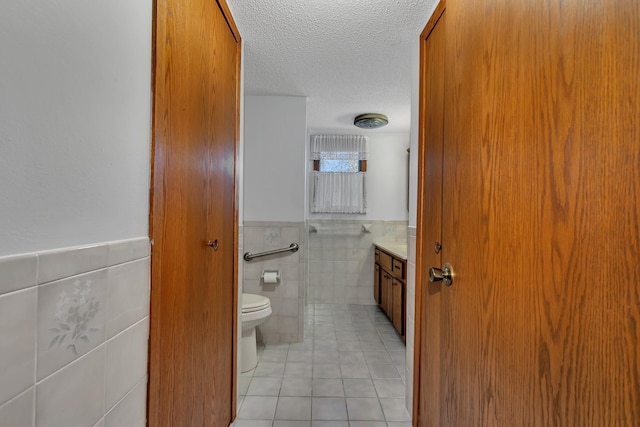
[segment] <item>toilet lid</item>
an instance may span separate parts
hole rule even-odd
[[[242,311],[246,313],[247,312],[262,310],[270,305],[270,300],[266,297],[260,295],[252,294],[248,294],[242,293]]]

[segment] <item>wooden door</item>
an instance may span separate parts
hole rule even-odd
[[[418,191],[418,231],[416,251],[416,301],[415,350],[414,357],[415,365],[413,417],[414,425],[434,427],[439,426],[440,394],[440,283],[428,286],[429,266],[442,266],[440,247],[442,240],[442,178],[444,115],[444,95],[445,25],[445,3],[441,0],[421,35],[420,71],[421,75],[420,96],[420,109]]]
[[[544,2],[503,0],[449,1],[446,10],[442,236],[442,261],[454,265],[454,286],[440,289],[440,373],[439,426],[640,426],[640,151],[640,3],[630,0],[555,0]],[[424,254],[428,243],[423,243],[422,263],[433,262]],[[429,337],[421,348],[428,353]]]
[[[154,149],[152,194],[151,237],[153,242],[152,263],[148,422],[150,426],[228,426],[235,413],[235,384],[237,245],[237,223],[235,185],[235,152],[238,124],[239,36],[226,5],[206,0],[158,0],[156,8],[155,31]]]

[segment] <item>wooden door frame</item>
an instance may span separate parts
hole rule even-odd
[[[427,243],[423,237],[424,221],[426,213],[424,196],[425,192],[424,186],[425,172],[425,110],[427,54],[426,40],[446,9],[446,0],[440,0],[420,35],[419,100],[418,129],[418,173],[416,233],[416,258],[415,279],[414,352],[412,422],[414,427],[418,426],[420,414],[420,382],[422,347],[421,337],[422,327],[422,305],[424,296],[423,291],[424,286],[423,279],[430,266],[424,265],[423,258]]]
[[[238,286],[239,234],[238,230],[239,180],[238,168],[239,160],[239,145],[241,113],[242,51],[242,39],[226,0],[216,0],[217,5],[221,11],[226,22],[237,44],[236,57],[237,68],[236,73],[237,78],[235,86],[236,98],[234,137],[234,222],[233,255],[233,274],[232,329],[232,363],[231,406],[231,421],[235,421],[237,401],[237,379],[238,375],[237,362],[239,341],[238,336],[238,305],[239,301]],[[158,0],[154,0],[152,16],[152,50],[151,73],[152,107],[150,161],[149,237],[151,244],[151,253],[150,258],[152,266],[154,258],[153,248],[154,200],[154,183],[156,143],[157,141],[155,132],[156,128],[156,78],[155,74],[157,57],[156,52],[157,47],[156,38]],[[149,390],[147,390],[147,424],[149,419]],[[152,356],[152,349],[149,345],[148,352],[148,361]],[[153,275],[150,273],[150,285],[153,289]],[[147,363],[147,375],[150,376],[150,363]],[[150,319],[153,314],[153,307],[150,306]],[[149,381],[147,381],[147,389],[149,386]]]

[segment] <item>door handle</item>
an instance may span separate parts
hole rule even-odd
[[[448,287],[452,286],[453,282],[453,271],[452,266],[448,263],[444,263],[443,269],[432,267],[429,270],[429,282],[434,283],[441,281],[443,281],[444,285]]]
[[[218,249],[218,239],[216,239],[212,241],[211,240],[206,242],[206,245],[214,249],[214,251],[217,251]]]

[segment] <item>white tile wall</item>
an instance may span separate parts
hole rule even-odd
[[[36,330],[37,296],[36,287],[27,289],[0,296],[0,406],[4,403],[33,386],[35,379],[36,353]]]
[[[145,377],[135,385],[133,389],[107,413],[105,427],[145,427],[146,423],[146,400],[147,382]]]
[[[63,249],[52,251],[42,252],[38,254],[39,265],[38,268],[38,283],[41,284],[68,277],[108,266],[108,244],[81,247]]]
[[[20,427],[72,426],[77,427],[144,426],[146,409],[146,378],[149,300],[149,243],[147,237],[80,247],[0,258],[0,424]]]
[[[241,256],[242,279],[243,287],[241,292],[258,294],[266,296],[271,300],[272,314],[263,324],[259,326],[257,332],[258,340],[267,344],[288,343],[302,342],[304,331],[304,315],[303,311],[306,269],[306,254],[307,250],[305,224],[301,222],[244,222],[243,227],[243,243],[244,251],[255,253],[286,247],[293,243],[299,243],[300,249],[294,253],[289,252],[246,261]],[[281,274],[281,281],[277,284],[264,284],[261,278],[262,270],[279,270]]]
[[[109,260],[108,265],[113,266],[118,264],[127,262],[132,260],[141,259],[149,256],[149,241],[147,237],[143,238],[132,239],[112,242],[109,243],[108,254]]]
[[[106,353],[106,393],[105,402],[107,411],[111,409],[114,405],[142,379],[147,375],[147,355],[149,330],[148,317],[142,320],[108,341]]]
[[[50,376],[36,386],[36,427],[81,426],[92,426],[104,415],[105,347],[104,344],[69,364],[54,374]]]
[[[31,427],[35,425],[34,401],[35,399],[35,388],[33,386],[23,393],[15,397],[0,407],[0,420],[2,421],[2,425],[11,426]]]
[[[309,232],[309,246],[308,303],[361,304],[375,304],[373,297],[373,272],[374,258],[373,241],[382,240],[392,243],[407,243],[407,221],[327,220],[309,220],[309,229],[315,228],[318,232]],[[362,233],[362,224],[370,224],[370,233]]]
[[[0,294],[26,288],[37,284],[38,262],[37,254],[22,255],[0,258],[0,284]]]
[[[112,337],[134,323],[145,317],[149,311],[149,305],[150,259],[148,257],[108,268],[108,286],[106,310],[107,314],[107,322],[106,329],[108,339]]]

